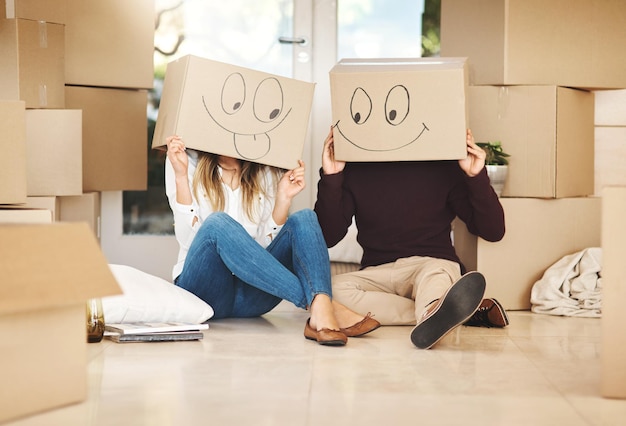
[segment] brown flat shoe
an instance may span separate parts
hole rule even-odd
[[[310,319],[308,319],[306,323],[304,331],[304,335],[306,339],[313,340],[317,341],[320,345],[335,346],[344,346],[347,342],[347,336],[343,332],[329,329],[325,328],[319,331],[314,329],[310,326]]]
[[[346,328],[339,329],[348,337],[359,337],[371,332],[375,330],[382,325],[376,320],[372,318],[371,313],[368,313],[362,320],[355,324]]]

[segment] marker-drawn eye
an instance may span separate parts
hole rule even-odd
[[[239,73],[230,74],[225,81],[222,89],[221,100],[223,109],[227,114],[231,115],[237,112],[242,107],[245,100],[245,95],[246,91],[244,77]]]
[[[351,101],[350,106],[351,114],[353,121],[357,124],[363,124],[369,117],[371,113],[372,109],[372,103],[371,99],[365,90],[359,87],[354,91]]]
[[[262,122],[270,122],[276,119],[280,114],[283,108],[283,91],[279,81],[275,78],[271,77],[262,81],[256,89],[254,101],[254,114],[257,119]]]
[[[403,85],[396,85],[388,93],[385,103],[385,109],[386,119],[389,124],[396,126],[402,123],[406,118],[409,112],[410,99],[408,90]]]

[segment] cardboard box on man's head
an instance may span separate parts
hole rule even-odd
[[[298,160],[302,158],[304,143],[307,132],[315,84],[198,57],[188,55],[168,64],[152,146],[154,148],[165,148],[167,136],[178,135],[183,139],[186,147],[287,169],[298,167]]]
[[[338,160],[359,162],[380,161],[454,160],[466,157],[466,132],[468,116],[466,97],[468,83],[466,58],[425,58],[405,59],[342,59],[330,70],[330,79],[335,155]]]

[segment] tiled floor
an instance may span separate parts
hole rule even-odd
[[[213,321],[202,342],[119,344],[108,341],[89,345],[89,401],[9,423],[5,426],[46,426],[135,425],[158,426],[183,425],[386,425],[534,425],[626,425],[626,400],[609,400],[599,396],[600,372],[600,320],[539,315],[528,312],[510,312],[511,325],[504,329],[459,327],[429,351],[414,348],[408,338],[410,327],[384,327],[363,338],[350,340],[346,347],[324,347],[303,338],[302,333],[307,314],[293,309],[278,309],[261,319]]]

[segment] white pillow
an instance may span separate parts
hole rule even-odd
[[[211,318],[214,313],[212,307],[193,294],[159,277],[151,275],[130,266],[109,264],[111,270],[122,290],[123,295],[109,296],[102,299],[105,323],[154,322],[174,322],[201,323]]]
[[[360,264],[363,253],[363,250],[357,241],[357,237],[358,231],[353,219],[352,225],[348,229],[347,233],[341,241],[329,249],[329,257],[332,262],[339,262]]]

